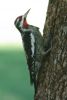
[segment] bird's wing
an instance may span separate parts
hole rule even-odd
[[[30,80],[32,84],[34,81],[34,72],[35,68],[34,70],[35,62],[35,38],[32,32],[27,32],[27,35],[26,32],[23,38],[23,41],[25,41],[24,44],[24,48],[26,52],[25,51],[26,54],[27,62],[30,74]]]

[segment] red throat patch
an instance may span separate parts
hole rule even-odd
[[[25,28],[28,28],[29,25],[28,24],[26,20],[25,20],[23,24],[24,29]]]

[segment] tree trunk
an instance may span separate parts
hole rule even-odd
[[[49,47],[49,43],[53,44],[52,45],[52,48],[50,53],[47,55],[43,57],[42,66],[39,73],[38,83],[37,88],[37,92],[35,96],[35,100],[67,100],[67,0],[50,0],[49,2],[46,21],[44,28],[44,35],[43,33],[44,43],[45,47]],[[50,38],[51,36],[51,40]],[[48,45],[45,45],[46,44]]]

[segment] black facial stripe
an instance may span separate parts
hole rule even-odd
[[[20,16],[19,19],[20,22],[22,20],[22,16]]]

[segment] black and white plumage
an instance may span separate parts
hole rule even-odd
[[[42,48],[44,47],[43,44],[43,39],[38,27],[33,26],[28,24],[26,20],[27,14],[28,14],[30,9],[22,16],[17,17],[16,21],[15,19],[15,24],[16,28],[20,31],[22,38],[25,52],[27,60],[27,62],[30,74],[30,80],[32,84],[33,82],[36,90],[36,86],[37,82],[36,84],[37,81],[39,68],[41,67],[42,54],[44,49]]]

